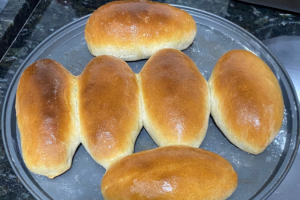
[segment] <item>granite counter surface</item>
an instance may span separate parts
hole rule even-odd
[[[2,112],[2,106],[7,89],[15,73],[23,61],[36,46],[52,33],[68,23],[93,12],[95,9],[110,1],[102,0],[98,1],[94,0],[44,0],[38,2],[32,13],[27,13],[29,17],[27,21],[8,50],[0,63],[0,108]],[[300,15],[294,13],[243,3],[237,1],[225,0],[168,0],[162,0],[158,2],[161,2],[189,6],[207,11],[225,18],[240,26],[248,31],[261,40],[282,36],[300,36]],[[34,199],[33,197],[20,182],[11,167],[5,153],[1,137],[0,148],[0,199]]]

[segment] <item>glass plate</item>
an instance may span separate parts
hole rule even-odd
[[[238,26],[218,16],[199,10],[188,7],[173,5],[190,13],[197,23],[197,33],[196,38],[192,45],[184,51],[196,64],[205,78],[209,78],[215,64],[221,55],[232,49],[245,49],[253,52],[268,64],[278,79],[280,84],[284,99],[285,108],[283,125],[278,135],[265,151],[259,155],[251,155],[239,149],[228,141],[210,117],[207,134],[200,147],[221,155],[231,163],[238,174],[238,187],[229,199],[263,199],[270,195],[282,181],[291,166],[296,154],[299,142],[299,105],[294,87],[285,69],[270,51],[257,39],[249,33]],[[31,193],[38,199],[103,199],[101,194],[100,185],[105,169],[96,163],[90,156],[82,145],[76,151],[71,169],[57,178],[53,179],[31,173],[26,167],[23,161],[20,143],[20,136],[16,121],[15,104],[16,89],[20,76],[25,68],[37,60],[44,58],[51,58],[59,62],[74,75],[79,75],[87,64],[93,57],[88,50],[84,36],[84,30],[88,15],[80,19],[65,26],[54,33],[39,45],[26,59],[17,72],[8,90],[4,104],[2,116],[2,130],[4,145],[11,165],[20,180]],[[135,144],[135,152],[158,147],[143,128]],[[147,60],[128,63],[135,73],[139,72]]]

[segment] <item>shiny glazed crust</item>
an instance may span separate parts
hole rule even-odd
[[[24,161],[28,169],[34,173],[43,175],[52,178],[61,174],[70,168],[74,153],[79,144],[78,126],[76,116],[76,78],[69,73],[62,65],[51,59],[42,59],[32,64],[23,72],[18,85],[16,97],[16,111],[18,126],[20,131],[22,151]]]
[[[278,133],[282,124],[284,109],[284,104],[281,90],[278,82],[275,76],[269,67],[258,57],[249,51],[243,50],[232,50],[223,55],[218,61],[209,80],[211,95],[211,113],[216,123],[228,139],[234,144],[244,151],[254,154],[259,154],[271,143]]]
[[[169,146],[167,147],[161,147],[150,150],[144,151],[130,155],[121,159],[112,165],[107,171],[102,179],[101,188],[102,193],[105,200],[112,200],[128,199],[132,200],[139,199],[163,199],[167,200],[172,199],[187,199],[192,200],[211,199],[218,200],[228,198],[236,189],[238,180],[237,175],[230,163],[219,155],[202,149],[185,146]]]
[[[143,105],[143,118],[144,126],[156,143],[160,146],[177,145],[181,144],[195,147],[199,147],[205,136],[207,130],[210,111],[209,92],[209,88],[207,82],[191,59],[183,53],[175,49],[163,49],[152,56],[147,62],[139,74]]]
[[[181,50],[187,48],[193,41],[195,37],[197,28],[194,19],[186,12],[182,10],[166,4],[148,1],[131,0],[129,1],[115,1],[102,6],[95,11],[91,16],[88,21],[85,28],[85,37],[89,50],[94,56],[105,55],[112,55],[127,61],[131,61],[148,58],[160,49],[167,48],[175,48]]]
[[[127,63],[117,58],[110,56],[99,56],[90,61],[82,73],[78,78],[78,103],[80,127],[80,135],[81,141],[94,160],[106,168],[114,161],[119,158],[133,153],[134,145],[137,136],[141,130],[142,124],[138,84],[136,75],[127,64]]]

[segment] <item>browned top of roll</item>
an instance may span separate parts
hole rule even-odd
[[[75,114],[73,111],[70,99],[75,82],[74,78],[62,65],[51,59],[42,59],[29,66],[23,73],[20,79],[16,96],[16,113],[18,122],[18,126],[21,134],[22,152],[25,163],[29,169],[36,173],[40,172],[52,178],[55,174],[50,171],[62,168],[62,165],[66,165],[67,161],[70,156],[68,151],[70,144],[74,138],[75,134],[75,141],[77,137],[76,124],[71,123],[75,121],[71,119]]]
[[[82,143],[84,144],[91,155],[94,159],[105,167],[114,159],[132,153],[135,140],[140,128],[139,90],[136,76],[126,62],[112,56],[99,56],[90,61],[78,79],[78,104],[80,120],[81,136]]]
[[[192,60],[182,52],[174,49],[163,49],[152,56],[145,65],[140,73],[141,88],[145,110],[144,123],[147,129],[159,146],[167,145],[182,144],[190,145],[195,147],[199,146],[203,139],[207,130],[209,113],[209,95],[208,84]]]
[[[197,148],[182,146],[169,146],[167,147],[162,147],[133,154],[121,159],[112,165],[107,171],[102,179],[101,190],[104,198],[108,200],[113,199],[185,199],[193,200],[208,199],[226,199],[233,193],[237,186],[237,175],[230,163],[220,156],[214,153]]]
[[[194,34],[196,30],[196,25],[192,17],[188,13],[184,11],[169,5],[150,1],[128,0],[130,1],[115,1],[102,6],[93,13],[86,24],[85,33],[85,37],[88,44],[106,46],[115,45],[120,47],[133,45],[134,44],[142,44],[145,46],[152,45],[154,41],[158,46],[161,41],[167,40],[173,42],[182,41],[182,37],[187,37]]]
[[[228,135],[230,140],[244,150],[256,154],[262,152],[270,142],[274,139],[281,127],[283,118],[284,106],[281,90],[277,79],[269,67],[258,57],[249,51],[243,50],[232,50],[223,55],[219,60],[216,65],[209,80],[212,94],[212,101],[216,101],[217,108],[212,113],[214,117],[222,118],[218,125],[224,128],[223,132]]]

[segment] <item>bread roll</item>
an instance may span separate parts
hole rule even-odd
[[[180,9],[171,6],[167,4],[160,3],[143,0],[130,0],[128,1],[115,1],[102,6],[95,11],[89,18],[85,28],[85,37],[89,50],[94,56],[105,55],[112,55],[127,61],[131,61],[148,58],[157,51],[164,48],[175,48],[181,50],[187,48],[194,40],[196,33],[196,24],[192,17],[186,12]]]
[[[167,147],[162,147],[133,154],[121,159],[115,163],[107,170],[102,179],[101,188],[102,194],[105,200],[136,199],[163,199],[168,200],[185,199],[192,200],[211,199],[218,200],[228,198],[236,189],[238,180],[237,175],[230,163],[219,155],[202,149],[185,146],[169,146]]]
[[[94,160],[106,168],[114,161],[119,158],[130,154],[133,152],[135,140],[140,131],[142,124],[139,96],[139,89],[136,75],[125,62],[112,56],[99,56],[90,61],[78,79],[78,103],[80,127],[80,133],[81,141]]]
[[[258,57],[249,51],[243,50],[232,50],[223,55],[216,64],[209,81],[211,92],[211,113],[217,125],[231,142],[244,151],[254,154],[259,154],[271,143],[278,133],[282,124],[284,109],[284,102],[279,84],[275,76],[269,67]]]
[[[195,147],[199,147],[205,136],[207,129],[210,110],[209,99],[209,90],[207,82],[191,59],[183,53],[174,49],[162,49],[151,57],[140,72],[140,80],[143,104],[143,118],[144,126],[156,143],[160,146],[176,145],[181,144]]]
[[[32,64],[23,72],[18,85],[16,96],[16,115],[21,138],[22,153],[24,161],[28,169],[34,173],[46,176],[52,178],[61,174],[70,168],[74,153],[80,142],[79,139],[76,109],[76,78],[69,73],[62,65],[55,61],[50,59],[42,59]]]

